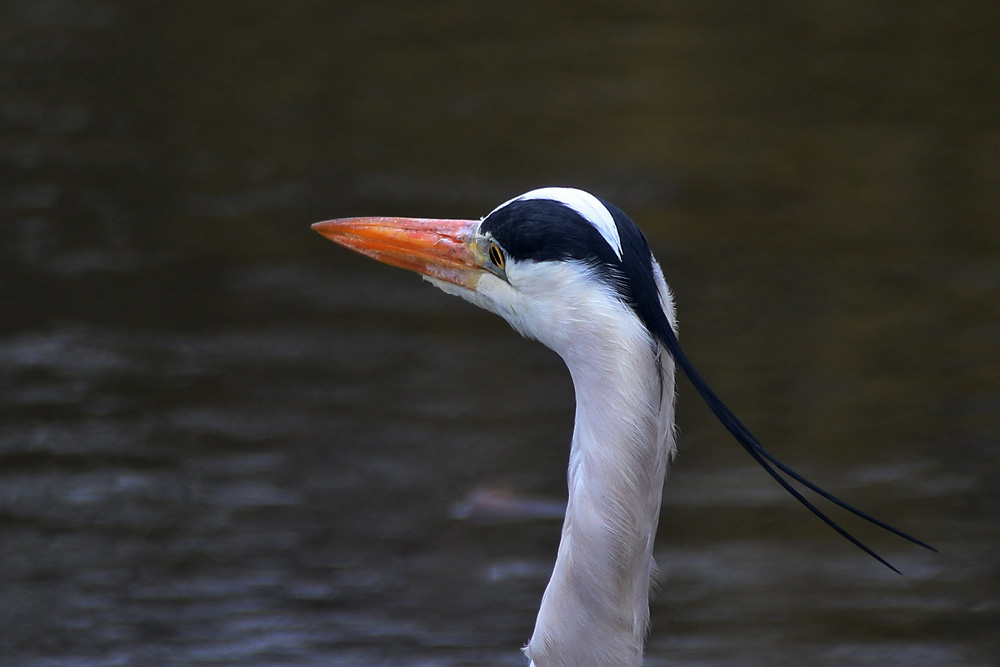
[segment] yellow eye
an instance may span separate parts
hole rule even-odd
[[[489,246],[488,253],[490,259],[495,266],[502,270],[505,268],[505,258],[503,252],[495,242],[491,242]]]

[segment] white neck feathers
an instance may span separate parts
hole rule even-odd
[[[610,302],[606,308],[590,309],[598,315],[592,327],[580,322],[564,350],[556,348],[568,365],[576,391],[576,417],[568,473],[569,499],[556,563],[537,618],[534,633],[526,651],[535,667],[633,667],[641,664],[643,642],[647,628],[649,586],[654,567],[652,553],[667,462],[674,449],[673,426],[674,373],[672,358],[652,340],[640,321],[620,302]]]
[[[557,352],[570,370],[576,393],[576,418],[568,471],[569,497],[560,545],[552,576],[545,592],[532,638],[525,650],[534,667],[636,667],[642,663],[642,647],[648,621],[648,592],[653,565],[652,552],[667,461],[674,451],[674,363],[668,352],[655,341],[633,310],[607,285],[594,276],[586,265],[576,262],[507,262],[508,282],[486,274],[474,290],[460,289],[449,283],[431,278],[435,285],[502,316],[518,331]],[[660,268],[654,261],[652,266],[661,304],[669,322],[674,323],[673,305]]]

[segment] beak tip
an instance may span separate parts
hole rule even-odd
[[[314,223],[310,225],[310,229],[328,239],[335,240],[337,236],[336,231],[341,228],[337,226],[338,220],[328,220]]]

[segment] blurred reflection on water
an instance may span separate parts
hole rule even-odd
[[[666,581],[654,604],[648,664],[989,665],[996,661],[1000,591],[997,531],[1000,332],[1000,70],[996,50],[1000,11],[990,2],[880,4],[813,1],[786,5],[628,4],[600,12],[576,5],[373,2],[346,9],[333,2],[174,4],[149,9],[122,2],[12,2],[0,11],[0,416],[0,647],[5,665],[165,664],[260,665],[519,665],[558,540],[558,520],[468,522],[455,517],[455,505],[489,487],[559,502],[572,417],[572,389],[557,357],[509,332],[506,325],[409,277],[343,253],[307,230],[316,219],[363,213],[476,216],[529,187],[558,182],[590,188],[618,203],[645,228],[678,296],[685,346],[717,389],[775,452],[830,489],[942,548],[938,557],[859,528],[906,576],[892,576],[811,519],[738,452],[683,383],[680,396],[681,455],[669,476],[658,556]]]

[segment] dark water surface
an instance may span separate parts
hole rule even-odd
[[[558,540],[558,520],[471,521],[455,508],[476,489],[496,488],[540,498],[561,499],[573,408],[572,387],[558,357],[512,333],[506,324],[405,274],[350,255],[309,231],[311,221],[364,213],[474,218],[521,191],[549,183],[582,186],[616,202],[644,227],[678,297],[683,343],[705,376],[773,451],[827,488],[940,547],[938,556],[849,521],[848,525],[905,573],[898,577],[857,551],[796,505],[738,449],[684,381],[680,386],[680,455],[668,477],[657,555],[665,577],[654,606],[648,665],[1000,665],[1000,69],[1000,4],[980,2],[619,3],[599,10],[584,3],[329,2],[153,3],[35,0],[0,4],[0,665],[519,665]]]

